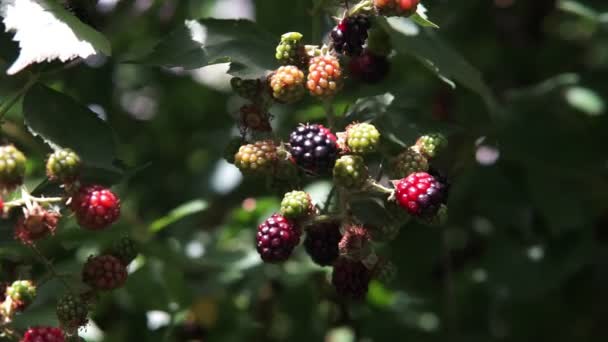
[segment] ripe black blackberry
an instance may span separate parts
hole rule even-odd
[[[325,173],[332,169],[337,158],[339,150],[336,136],[323,126],[318,124],[308,124],[299,126],[296,130],[291,133],[289,142],[290,144],[290,152],[297,165],[309,172],[319,174]]]
[[[256,244],[257,250],[263,261],[271,263],[286,261],[292,253],[294,248],[299,244],[301,233],[300,228],[293,222],[279,214],[275,214],[258,226],[256,237]]]
[[[334,265],[332,276],[332,282],[339,296],[356,300],[360,300],[364,299],[367,293],[370,281],[371,281],[372,273],[362,262],[350,260],[346,258],[339,258]]]
[[[367,16],[359,15],[356,16],[346,17],[333,29],[330,35],[336,52],[351,56],[359,55],[363,51],[363,47],[368,36],[368,31],[371,26],[371,22]]]
[[[308,254],[314,262],[321,266],[327,266],[332,264],[339,256],[339,250],[338,245],[343,236],[340,232],[340,222],[330,222],[321,223],[308,227],[304,243],[305,249]]]

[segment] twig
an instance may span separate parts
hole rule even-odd
[[[329,128],[332,130],[335,128],[335,118],[334,109],[332,103],[330,99],[323,101],[323,104],[326,114]]]
[[[382,193],[388,194],[392,194],[394,191],[394,190],[384,186],[372,180],[368,181],[368,187],[373,190],[375,190]]]
[[[52,264],[40,251],[35,244],[32,243],[30,246],[31,248],[44,264],[47,269],[52,276],[57,279],[61,282],[68,292],[72,293],[73,292],[70,286],[60,274],[60,273],[56,271],[56,270]]]
[[[326,199],[322,209],[323,211],[323,212],[327,213],[331,204],[331,202],[336,192],[336,188],[337,187],[333,186],[330,191]]]

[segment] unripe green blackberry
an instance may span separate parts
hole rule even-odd
[[[276,49],[275,57],[282,65],[295,65],[301,67],[305,67],[307,64],[307,57],[305,48],[301,41],[303,37],[302,33],[294,32],[289,32],[281,35],[281,40]]]
[[[270,77],[269,83],[273,93],[272,94],[275,100],[282,103],[294,103],[302,99],[306,92],[305,85],[305,75],[298,67],[291,65],[282,66],[273,73]]]
[[[376,151],[380,138],[380,134],[374,125],[367,123],[359,123],[348,126],[346,132],[346,143],[350,152],[360,154],[366,154]]]
[[[88,320],[88,309],[87,304],[78,297],[68,294],[60,298],[57,303],[56,310],[56,314],[62,328],[69,332],[75,332],[79,327],[87,325]]]
[[[114,242],[110,249],[109,254],[110,254],[118,259],[126,266],[127,266],[137,257],[138,253],[135,243],[131,238],[126,236]]]
[[[0,147],[0,191],[11,191],[23,183],[26,165],[26,159],[23,153],[17,149],[14,145],[5,145]]]
[[[345,188],[353,188],[357,189],[362,187],[368,179],[368,171],[366,166],[362,157],[353,155],[346,155],[341,157],[337,160],[333,169],[333,179],[336,184]]]
[[[310,215],[313,211],[313,204],[309,194],[303,191],[292,191],[285,194],[280,207],[281,214],[285,217],[291,219],[296,219],[304,217]]]
[[[277,160],[277,148],[275,144],[272,140],[265,140],[241,146],[235,156],[235,165],[244,173],[260,174],[267,173],[272,171]]]
[[[415,146],[419,149],[420,152],[429,158],[433,158],[446,148],[448,144],[448,140],[443,134],[439,133],[431,133],[433,134],[422,135],[417,141]]]
[[[239,137],[235,137],[230,140],[226,146],[224,150],[223,156],[226,161],[232,164],[234,164],[235,160],[235,155],[243,144],[243,138]]]
[[[427,158],[416,149],[411,147],[409,147],[404,151],[399,154],[392,162],[391,169],[391,176],[396,179],[404,178],[408,176],[413,173],[420,172],[426,172],[429,168],[429,164]]]
[[[31,281],[27,280],[19,280],[12,283],[6,290],[6,295],[11,298],[12,304],[12,308],[17,311],[22,311],[30,305],[34,300],[36,296],[37,291],[35,285]]]
[[[46,172],[49,179],[53,181],[57,181],[63,183],[70,183],[76,180],[79,176],[82,164],[80,158],[76,153],[69,149],[61,149],[63,150],[58,150],[51,154],[48,159],[46,165]]]

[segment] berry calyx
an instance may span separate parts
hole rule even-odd
[[[241,146],[235,156],[235,164],[243,173],[260,174],[269,173],[273,170],[277,160],[277,148],[275,144],[272,140],[262,140],[254,143]]]
[[[137,257],[138,253],[135,243],[131,238],[127,237],[122,237],[122,238],[114,242],[109,251],[109,254],[115,257],[121,261],[123,265],[127,266]]]
[[[258,226],[256,237],[256,247],[259,254],[264,262],[274,263],[286,261],[292,253],[294,248],[297,246],[300,240],[301,232],[300,228],[293,222],[283,216],[278,214],[274,214]]]
[[[367,83],[373,84],[381,81],[389,74],[390,68],[390,64],[387,58],[388,57],[377,55],[367,50],[360,55],[352,58],[349,64],[349,72],[354,78]]]
[[[400,180],[396,185],[395,192],[395,196],[398,204],[412,215],[421,218],[430,219],[436,214],[445,198],[445,188],[443,184],[438,181],[432,176],[425,172],[418,172],[412,174],[407,177]]]
[[[269,83],[272,90],[272,97],[279,102],[288,104],[298,102],[305,94],[305,75],[298,67],[291,65],[282,66],[273,73],[270,77]]]
[[[371,26],[371,22],[367,16],[359,15],[347,17],[340,21],[340,23],[334,28],[330,34],[333,44],[333,46],[336,52],[350,56],[355,56],[360,54],[363,49],[363,46],[368,36],[368,31]]]
[[[285,194],[281,203],[280,207],[280,211],[283,216],[290,219],[296,219],[304,217],[312,214],[314,209],[312,201],[309,194],[303,191],[292,191]]]
[[[23,215],[18,218],[15,230],[15,238],[25,244],[30,244],[37,240],[44,238],[55,233],[61,215],[57,212],[43,208],[38,203],[34,203],[23,210]]]
[[[249,130],[261,132],[267,132],[272,130],[270,123],[270,114],[265,111],[259,106],[255,104],[250,104],[244,105],[240,108],[240,122],[242,130]]]
[[[16,311],[23,311],[33,302],[36,297],[37,291],[36,287],[31,281],[27,280],[19,280],[12,283],[6,290],[6,294],[11,300],[11,308]]]
[[[123,286],[127,278],[127,273],[126,266],[117,258],[111,255],[102,255],[100,256],[90,257],[84,266],[82,274],[82,281],[97,290],[112,290]]]
[[[300,126],[291,133],[289,142],[290,144],[290,152],[296,164],[305,170],[312,173],[321,174],[325,173],[333,167],[339,151],[336,136],[323,126],[316,124],[307,124]]]
[[[61,329],[53,327],[31,327],[24,333],[23,337],[19,342],[65,342],[63,331]]]
[[[353,261],[346,258],[339,258],[334,265],[332,276],[332,283],[338,294],[343,297],[358,300],[364,299],[367,293],[370,281],[371,281],[371,272],[361,261]]]
[[[275,57],[281,64],[288,65],[294,65],[300,67],[306,67],[308,59],[305,48],[301,41],[302,41],[303,35],[297,32],[289,32],[282,35],[280,42],[277,47]]]
[[[333,169],[333,179],[336,185],[346,188],[350,188],[359,189],[365,184],[368,178],[368,170],[362,157],[354,155],[344,155],[337,160]]]
[[[429,168],[429,164],[427,158],[422,154],[415,148],[409,147],[398,155],[392,162],[391,169],[391,174],[394,178],[399,179],[404,178],[408,176],[413,173],[420,172],[426,172]]]
[[[14,145],[5,145],[0,147],[0,191],[10,192],[23,183],[26,165],[26,159],[23,153],[17,149]]]
[[[335,96],[342,86],[343,75],[339,60],[336,57],[329,55],[313,57],[310,62],[306,85],[311,95],[322,98],[329,98]]]
[[[416,13],[420,0],[374,0],[374,5],[380,15],[389,16],[404,16],[406,17]]]
[[[351,226],[346,228],[343,236],[338,245],[340,253],[343,256],[350,259],[360,261],[367,257],[371,252],[370,235],[364,227],[360,226]]]
[[[120,215],[120,199],[109,189],[99,185],[87,185],[80,188],[78,192],[73,197],[70,206],[75,215],[79,225],[86,229],[93,230],[101,230],[106,228],[119,219]]]
[[[342,234],[340,232],[340,223],[337,221],[329,221],[316,224],[308,227],[304,244],[305,249],[307,253],[315,263],[321,266],[326,266],[330,265],[338,258],[339,254],[338,244],[342,238]]]
[[[429,158],[433,158],[439,154],[442,150],[446,148],[448,144],[448,140],[443,134],[439,133],[431,133],[433,134],[422,135],[417,141],[415,146],[417,147],[420,152]]]
[[[68,293],[59,299],[56,308],[56,314],[62,328],[68,331],[76,331],[79,327],[87,325],[88,320],[88,311],[87,304],[79,298]]]
[[[50,180],[64,183],[71,183],[77,179],[80,173],[81,167],[81,162],[80,158],[76,153],[69,149],[64,149],[62,150],[58,150],[51,154],[48,159],[46,165],[46,170],[47,176]]]
[[[349,125],[346,130],[346,142],[349,152],[359,154],[365,154],[375,152],[378,146],[380,138],[380,134],[374,125],[367,123],[360,123]]]

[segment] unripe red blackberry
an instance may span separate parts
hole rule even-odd
[[[280,208],[281,214],[285,217],[289,219],[296,219],[304,217],[312,214],[314,209],[312,201],[309,194],[303,191],[292,191],[285,194],[281,203]]]
[[[54,234],[58,224],[59,218],[62,216],[57,212],[43,208],[38,203],[34,203],[30,206],[23,209],[23,216],[18,217],[14,237],[25,244],[30,244],[35,241]]]
[[[379,144],[380,134],[374,125],[367,123],[358,123],[350,125],[346,128],[346,142],[349,152],[359,154],[365,154],[375,152]]]
[[[53,327],[31,327],[24,333],[23,337],[19,342],[65,342],[63,331],[61,329]]]
[[[100,256],[90,257],[84,266],[82,276],[83,282],[97,290],[112,290],[123,286],[127,278],[127,273],[126,266],[117,258],[111,255],[102,255]]]
[[[429,168],[428,159],[414,148],[409,147],[398,155],[391,163],[391,171],[390,169],[391,176],[397,179],[405,178],[406,177],[413,173],[420,172],[426,172]]]
[[[315,57],[310,60],[309,71],[307,78],[307,87],[311,95],[323,98],[333,97],[342,88],[343,75],[339,60],[335,57],[330,55],[321,56]]]
[[[72,197],[70,206],[76,217],[78,224],[85,229],[94,230],[101,230],[106,228],[119,219],[120,215],[120,199],[111,190],[100,185],[87,185],[81,187],[77,193]]]
[[[11,306],[13,310],[18,311],[23,311],[33,302],[36,297],[37,291],[36,287],[31,281],[27,280],[19,280],[12,283],[6,290],[6,294],[11,300]]]
[[[340,22],[332,31],[330,34],[333,44],[334,49],[339,53],[351,56],[359,55],[363,49],[363,46],[368,36],[368,30],[371,26],[371,22],[367,16],[359,15],[344,18]]]
[[[117,258],[126,266],[127,266],[137,257],[138,253],[135,243],[131,238],[125,236],[114,242],[109,250],[109,254]]]
[[[366,50],[361,55],[352,58],[349,64],[349,69],[350,75],[359,80],[370,84],[380,82],[389,74],[390,68],[390,64],[387,57],[378,55]]]
[[[303,34],[296,32],[289,32],[281,35],[281,40],[276,49],[275,57],[282,65],[294,65],[300,67],[306,67],[308,63],[308,58],[305,49],[305,47],[302,42]]]
[[[273,170],[277,160],[277,148],[273,140],[264,140],[262,141],[258,141],[254,143],[241,146],[235,156],[235,165],[244,173],[260,174],[269,173]]]
[[[360,189],[366,182],[369,176],[367,167],[362,157],[354,155],[344,155],[337,160],[333,169],[333,179],[335,184],[345,188]]]
[[[420,2],[420,0],[374,0],[374,5],[380,15],[389,16],[409,16],[415,13]]]
[[[417,147],[420,152],[429,158],[433,158],[448,146],[448,142],[447,138],[443,134],[439,133],[431,133],[433,134],[422,135],[417,141],[415,146]]]
[[[371,278],[371,272],[361,261],[353,261],[346,258],[339,258],[334,265],[332,276],[332,283],[336,290],[336,291],[340,296],[356,300],[362,300],[366,296]]]
[[[87,304],[78,297],[71,294],[67,294],[60,298],[57,303],[56,310],[56,314],[62,328],[63,328],[67,331],[73,332],[79,329],[78,328],[86,325],[88,321],[88,309]]]
[[[245,130],[249,129],[250,130],[260,132],[268,132],[272,130],[270,123],[270,114],[261,108],[261,106],[254,104],[250,104],[244,105],[240,108],[240,124],[242,129]]]
[[[291,254],[300,241],[301,231],[299,227],[293,222],[283,216],[275,214],[258,226],[256,237],[256,248],[263,261],[271,263],[282,262],[288,259]]]
[[[294,103],[302,99],[305,94],[305,75],[298,67],[291,65],[282,66],[273,73],[270,77],[270,85],[274,99],[282,103]]]
[[[77,179],[80,173],[81,167],[82,166],[80,158],[75,152],[69,149],[61,149],[63,150],[58,150],[51,154],[48,159],[46,165],[46,170],[47,176],[50,180],[65,183],[71,183]]]
[[[338,246],[341,256],[354,260],[360,261],[367,257],[371,253],[370,234],[363,226],[351,226],[346,228],[345,232]]]
[[[412,174],[398,182],[395,189],[395,197],[398,204],[412,215],[418,217],[426,219],[430,219],[436,214],[445,198],[445,186],[429,174],[424,172],[419,172]]]
[[[290,146],[290,152],[297,165],[309,172],[317,174],[323,174],[332,169],[336,160],[339,151],[336,136],[323,126],[316,124],[307,124],[300,126],[291,133],[289,142]]]
[[[23,179],[25,174],[26,163],[26,159],[23,153],[17,149],[14,145],[5,145],[0,147],[0,191],[6,191],[10,192],[23,183]]]
[[[304,243],[305,250],[314,262],[321,266],[326,266],[330,265],[338,258],[339,254],[338,244],[342,238],[342,234],[340,232],[340,223],[337,221],[329,221],[327,222],[318,223],[308,227],[306,233],[306,237]]]

